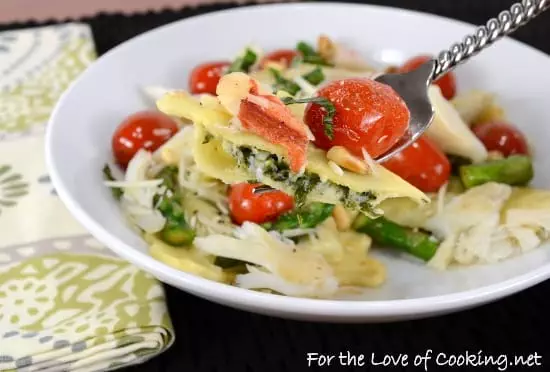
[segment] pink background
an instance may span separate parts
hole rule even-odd
[[[32,20],[42,20],[49,19],[64,20],[68,18],[78,18],[84,16],[92,16],[100,11],[111,12],[120,12],[129,13],[137,11],[144,11],[152,9],[175,8],[180,8],[188,5],[192,5],[213,3],[238,2],[234,0],[0,0],[0,22],[22,22]]]

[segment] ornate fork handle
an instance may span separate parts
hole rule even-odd
[[[511,33],[521,26],[527,23],[549,8],[550,8],[550,0],[523,0],[522,2],[513,4],[509,10],[502,11],[497,18],[493,18],[488,21],[486,25],[478,27],[474,33],[465,37],[462,42],[455,43],[449,49],[441,51],[435,62],[435,66],[432,79],[435,80],[461,63],[474,56],[500,38]]]

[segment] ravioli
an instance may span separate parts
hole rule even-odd
[[[237,149],[251,149],[258,152],[277,156],[280,160],[288,162],[288,155],[283,147],[269,142],[257,135],[242,131],[231,125],[231,115],[226,112],[201,106],[198,101],[185,92],[176,92],[165,95],[157,103],[158,109],[169,115],[186,118],[194,122],[196,127],[194,148],[193,150],[196,163],[201,171],[228,184],[253,180],[258,181],[296,196],[295,179],[279,180],[278,172],[271,177],[263,172],[245,167],[227,146]],[[418,202],[430,202],[425,194],[382,166],[376,165],[370,175],[362,175],[344,170],[342,175],[336,174],[329,165],[324,151],[309,145],[307,152],[307,162],[304,173],[318,177],[318,181],[307,194],[307,200],[335,204],[348,201],[353,209],[371,210],[385,199],[400,197],[406,197]]]

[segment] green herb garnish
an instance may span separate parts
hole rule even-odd
[[[316,86],[322,82],[325,78],[324,74],[322,70],[318,65],[317,67],[308,73],[303,75],[302,77],[311,84],[315,86]]]
[[[237,58],[228,68],[227,73],[236,72],[249,72],[250,68],[256,63],[257,59],[257,54],[247,47],[243,56]]]
[[[110,168],[108,164],[105,164],[104,168],[103,166],[103,171],[104,179],[108,181],[116,181],[112,174],[111,168]],[[123,193],[122,189],[117,187],[110,187],[111,189],[112,194],[115,199],[119,201],[123,194]]]
[[[309,56],[318,55],[318,54],[312,46],[307,43],[303,41],[299,41],[296,47],[296,48],[304,57]]]
[[[329,66],[333,66],[327,62],[323,57],[319,56],[308,56],[303,58],[303,62],[306,63],[318,65]]]
[[[297,208],[281,215],[272,221],[263,223],[261,226],[268,230],[272,230],[281,231],[293,229],[306,229],[313,228],[325,221],[332,213],[334,205],[316,202],[314,202],[299,208]]]
[[[327,99],[323,97],[316,97],[296,99],[291,97],[284,97],[280,100],[286,105],[293,104],[310,103],[314,103],[319,105],[323,107],[326,112],[323,118],[324,131],[327,136],[332,140],[334,136],[333,127],[333,120],[336,110],[333,104]]]
[[[296,48],[302,55],[302,62],[312,64],[322,65],[327,66],[331,66],[331,64],[327,61],[320,55],[317,52],[312,46],[302,41],[297,44]]]
[[[269,68],[270,72],[273,74],[275,81],[274,87],[275,91],[282,90],[287,92],[292,95],[296,95],[300,90],[300,86],[294,82],[283,77],[279,71],[273,68]]]

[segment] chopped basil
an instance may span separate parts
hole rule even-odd
[[[313,64],[317,65],[328,66],[332,66],[332,64],[328,63],[323,57],[319,56],[306,56],[304,57],[303,58],[303,63]]]
[[[274,87],[274,91],[281,90],[285,91],[294,96],[301,90],[300,86],[298,84],[291,80],[284,78],[280,72],[273,68],[269,68],[270,71],[274,77],[275,81]],[[325,77],[321,68],[317,67],[308,73],[301,76],[312,85],[317,85],[323,81]]]
[[[302,55],[302,62],[312,64],[322,65],[327,66],[331,66],[331,64],[326,61],[322,56],[318,54],[312,46],[302,41],[297,44],[296,48]]]
[[[311,84],[315,86],[316,86],[322,82],[325,78],[324,74],[322,70],[318,65],[317,67],[308,73],[304,74],[302,77]]]
[[[316,97],[297,99],[290,97],[283,97],[282,100],[286,105],[290,104],[311,103],[315,103],[323,107],[326,112],[323,118],[324,130],[326,135],[332,140],[334,136],[333,125],[333,120],[336,110],[333,104],[327,99],[323,97]]]
[[[257,55],[251,49],[247,48],[243,56],[237,58],[228,68],[227,73],[236,72],[249,72],[250,68],[256,63],[257,59]]]
[[[294,96],[300,91],[300,86],[294,82],[283,77],[279,71],[273,68],[268,69],[273,75],[275,80],[274,91],[281,90],[285,91]]]
[[[312,46],[307,43],[303,41],[299,41],[296,47],[296,49],[305,57],[314,55],[318,55],[318,54]]]
[[[115,179],[112,174],[112,172],[108,164],[105,164],[104,168],[103,166],[103,171],[104,179],[108,181],[115,181]],[[113,196],[116,200],[120,200],[121,196],[122,197],[123,193],[122,189],[117,187],[111,187],[111,191]]]

